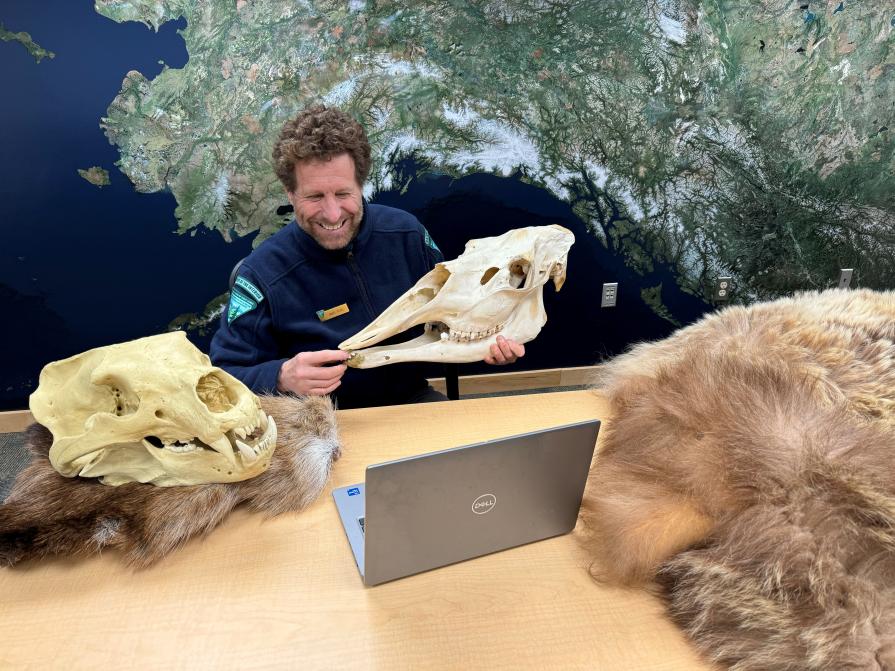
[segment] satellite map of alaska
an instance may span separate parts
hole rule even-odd
[[[528,181],[568,201],[606,248],[623,256],[628,266],[647,273],[655,262],[671,263],[681,288],[699,294],[710,290],[705,279],[731,275],[747,300],[774,296],[787,289],[824,287],[836,268],[861,264],[865,287],[895,276],[895,255],[880,252],[895,241],[895,142],[895,8],[880,2],[624,0],[580,2],[298,2],[283,0],[201,2],[97,0],[96,11],[116,21],[141,21],[153,27],[183,15],[189,61],[183,69],[166,69],[152,80],[130,71],[102,123],[108,138],[121,150],[120,166],[140,191],[172,190],[182,231],[203,225],[230,235],[261,229],[256,244],[292,217],[276,215],[285,200],[271,168],[269,150],[284,119],[315,99],[341,106],[362,119],[370,133],[376,161],[369,192],[395,187],[395,160],[411,155],[434,170],[460,176],[472,171],[521,172]]]

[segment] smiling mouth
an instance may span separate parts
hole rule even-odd
[[[328,224],[321,222],[317,222],[320,227],[327,231],[336,231],[340,229],[346,225],[349,220],[345,219],[336,224]]]

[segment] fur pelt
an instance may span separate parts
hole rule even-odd
[[[585,543],[595,557],[592,572],[599,578],[630,584],[657,584],[667,598],[671,615],[710,660],[738,671],[763,669],[895,669],[895,292],[834,290],[717,312],[659,342],[640,345],[603,366],[599,387],[611,400],[611,419],[590,475],[582,516]]]
[[[52,468],[48,456],[53,437],[45,427],[34,423],[27,431],[27,444],[33,455],[32,462],[18,475],[10,495],[0,509],[0,566],[48,555],[88,555],[109,547],[119,549],[127,563],[141,568],[158,561],[196,535],[204,535],[214,529],[233,508],[244,501],[250,508],[272,515],[303,509],[319,495],[328,479],[333,462],[341,455],[334,409],[328,397],[261,396],[262,409],[277,423],[278,437],[268,470],[251,479],[237,483],[168,487],[131,483],[115,487],[104,485],[93,479],[64,477]]]

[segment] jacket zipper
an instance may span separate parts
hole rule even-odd
[[[353,251],[348,251],[347,258],[349,267],[354,275],[356,283],[358,287],[365,306],[370,316],[372,322],[377,316],[374,311],[367,290],[364,280],[357,263]]]

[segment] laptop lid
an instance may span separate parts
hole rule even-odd
[[[600,420],[587,421],[368,466],[365,483],[364,555],[358,562],[366,585],[373,585],[456,562],[565,533],[574,529],[598,434]]]

